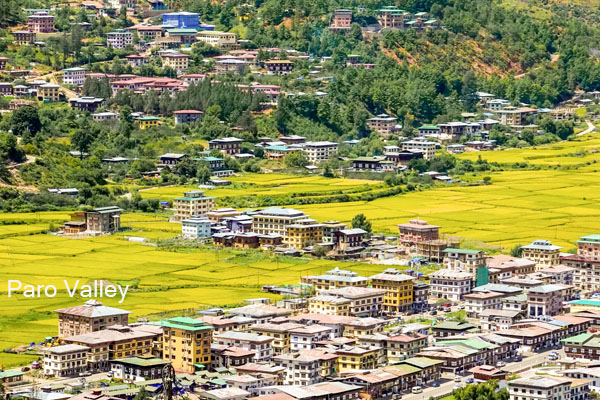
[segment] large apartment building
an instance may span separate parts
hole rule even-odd
[[[118,30],[111,32],[107,33],[107,47],[117,49],[123,49],[129,45],[133,45],[133,36],[132,32],[124,30]]]
[[[562,247],[554,245],[549,241],[544,240],[535,240],[530,244],[521,247],[522,252],[521,256],[524,258],[535,262],[537,270],[556,265],[560,263],[560,250]]]
[[[193,217],[204,216],[209,212],[213,210],[215,201],[214,197],[209,197],[204,195],[204,191],[196,190],[185,192],[183,197],[178,197],[173,200],[174,212],[174,218],[179,221]]]
[[[327,161],[334,157],[338,155],[338,144],[334,142],[324,141],[319,142],[308,142],[304,144],[304,150],[309,160],[312,164],[316,164]]]
[[[577,254],[560,256],[561,263],[567,266],[575,269],[573,277],[573,284],[579,288],[585,293],[595,292],[600,290],[600,234],[591,234],[580,238],[577,242]]]
[[[360,276],[355,272],[347,270],[342,270],[337,267],[328,271],[324,275],[306,276],[301,277],[301,283],[313,285],[317,294],[319,294],[323,291],[349,286],[356,287],[367,287],[370,281],[370,278]]]
[[[414,290],[413,289],[415,278],[405,274],[401,271],[393,268],[388,268],[381,273],[371,276],[372,287],[378,289],[382,289],[386,291],[383,297],[382,311],[386,313],[398,313],[406,311],[412,307]]]
[[[213,331],[213,327],[200,320],[186,317],[176,317],[166,320],[159,321],[159,325],[163,327],[163,359],[170,361],[175,370],[183,372],[192,373],[197,369],[202,369],[211,362],[211,346]]]
[[[110,326],[117,325],[128,326],[128,317],[131,312],[116,308],[105,306],[100,302],[96,300],[89,300],[82,305],[55,310],[54,312],[58,314],[58,323],[59,337],[65,337],[83,334],[103,330]]]
[[[473,276],[468,272],[446,269],[442,269],[429,274],[430,280],[431,294],[436,297],[457,301],[461,301],[465,294],[470,293],[473,283]]]
[[[406,223],[398,225],[399,233],[398,243],[404,245],[415,245],[420,242],[434,241],[439,239],[439,226],[431,225],[425,221],[417,219],[413,219]]]
[[[43,350],[44,356],[42,363],[44,376],[49,377],[63,378],[77,376],[81,373],[86,371],[87,367],[86,356],[90,347],[72,344],[68,344],[47,348]]]

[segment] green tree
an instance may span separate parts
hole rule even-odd
[[[27,105],[15,110],[12,114],[9,125],[13,133],[14,134],[22,137],[25,142],[29,141],[34,136],[39,132],[42,127],[37,107]]]
[[[522,245],[520,244],[516,244],[518,245],[513,246],[512,250],[511,248],[510,255],[513,257],[521,257],[522,255]]]
[[[303,152],[294,152],[285,156],[284,161],[287,166],[293,168],[302,168],[310,164],[307,155]]]
[[[371,232],[372,229],[371,222],[368,221],[365,215],[361,213],[354,216],[351,222],[352,228],[357,228],[365,230],[367,232]]]

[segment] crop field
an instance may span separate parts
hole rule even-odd
[[[376,181],[339,178],[327,178],[320,176],[300,176],[277,174],[248,174],[238,177],[233,176],[227,179],[233,182],[232,186],[208,190],[206,194],[213,197],[264,195],[282,195],[303,193],[308,194],[315,194],[336,191],[348,191],[367,186],[382,186],[381,182]],[[169,186],[165,187],[141,189],[140,194],[145,198],[155,198],[165,201],[182,196],[184,191],[198,189],[197,186]]]

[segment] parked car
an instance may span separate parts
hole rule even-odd
[[[436,387],[436,388],[440,386],[439,382],[435,381],[434,381],[432,385],[432,387]]]
[[[449,307],[447,307],[443,309],[445,310],[443,311],[447,312],[451,312],[451,308]]]
[[[430,314],[433,315],[437,315],[437,311],[433,310],[433,312],[432,310]]]
[[[110,378],[114,377],[113,376],[113,375],[112,371],[108,371],[110,372],[107,372],[106,376]]]
[[[30,368],[26,366],[21,368],[21,372],[26,372],[30,370]]]
[[[506,365],[505,362],[501,361],[499,361],[496,363],[496,367],[504,367]]]
[[[454,378],[454,382],[458,382],[457,383],[461,382],[461,377],[457,376]]]
[[[412,393],[414,394],[418,394],[423,392],[423,391],[422,387],[418,386],[414,386],[412,389]]]
[[[474,378],[472,377],[470,377],[466,379],[466,383],[469,384],[470,384],[474,383]]]

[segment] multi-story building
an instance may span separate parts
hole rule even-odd
[[[115,206],[109,206],[105,207],[101,207],[95,208],[90,211],[85,212],[87,230],[92,232],[109,233],[117,232],[120,228],[120,215],[122,211],[121,209]]]
[[[473,276],[475,276],[478,268],[486,266],[486,256],[483,251],[466,249],[448,248],[444,250],[445,255],[444,260],[444,264],[448,269],[455,270],[461,270],[469,273]]]
[[[379,355],[381,348],[376,346],[345,346],[336,350],[335,353],[338,357],[338,371],[342,373],[347,371],[368,370],[376,369],[378,365]]]
[[[289,385],[295,385],[304,386],[320,382],[322,378],[320,371],[321,358],[315,357],[298,353],[289,353],[287,354],[282,354],[274,357],[273,361],[276,366],[285,368],[285,373],[284,384]]]
[[[110,326],[115,325],[120,325],[124,326],[128,325],[128,317],[131,312],[116,308],[105,306],[97,300],[89,300],[82,305],[54,310],[58,315],[58,337],[65,337],[89,333],[105,329]]]
[[[442,238],[437,240],[430,240],[418,242],[416,244],[416,255],[419,257],[431,262],[442,263],[445,256],[444,251],[448,248],[457,248],[461,243],[456,239],[443,240]]]
[[[180,29],[200,29],[199,14],[190,12],[173,12],[169,13],[162,14],[162,25]]]
[[[401,335],[392,336],[384,340],[387,359],[390,363],[400,361],[415,355],[427,346],[427,335],[417,334],[413,336],[404,334],[399,334]]]
[[[579,288],[585,293],[595,292],[600,290],[600,235],[595,234],[582,237],[577,241],[578,247],[577,254],[571,255],[564,255],[560,256],[560,262],[568,267],[575,268],[573,279],[573,284]]]
[[[384,296],[387,292],[387,290],[383,289],[359,287],[350,287],[346,286],[340,288],[327,290],[321,292],[322,294],[350,300],[348,311],[350,316],[359,317],[371,317],[378,316],[381,312]]]
[[[88,96],[84,96],[82,97],[70,98],[69,103],[72,108],[81,111],[95,112],[104,102],[104,98],[99,98]]]
[[[206,43],[214,47],[223,48],[232,48],[237,46],[237,34],[229,32],[211,31],[199,31],[196,36],[196,40],[202,42]]]
[[[428,309],[428,301],[430,289],[430,285],[426,283],[419,281],[413,282],[413,298],[412,302],[413,302],[412,306],[414,311],[418,313],[419,312],[423,312]]]
[[[290,247],[297,249],[302,249],[308,246],[314,245],[322,242],[323,238],[323,225],[311,219],[299,220],[298,223],[292,224],[287,227],[287,231],[283,238],[283,242]]]
[[[58,102],[60,99],[60,86],[56,84],[46,83],[39,86],[37,94],[38,99],[43,100],[47,100],[53,102]]]
[[[294,63],[289,60],[270,60],[264,62],[268,74],[281,74],[285,75],[291,73],[294,67]]]
[[[140,130],[145,130],[149,129],[153,127],[157,127],[162,125],[162,121],[160,117],[154,116],[141,116],[134,119],[137,125]]]
[[[596,261],[600,260],[600,234],[592,234],[580,238],[577,243],[578,246],[577,255],[589,258],[590,259]]]
[[[159,325],[163,327],[163,359],[170,362],[176,371],[192,373],[196,370],[196,365],[209,365],[211,361],[211,344],[213,332],[213,327],[200,320],[184,317],[176,317],[166,320],[159,321]]]
[[[414,151],[418,151],[422,153],[425,160],[430,160],[435,157],[436,147],[436,143],[430,141],[411,140],[402,142],[402,150]]]
[[[488,308],[479,313],[481,328],[486,331],[500,331],[509,329],[523,314],[521,310],[515,310]]]
[[[183,197],[178,197],[173,200],[174,214],[174,219],[181,221],[185,219],[189,219],[191,217],[203,216],[214,209],[214,197],[209,197],[204,195],[204,191],[196,190],[185,192]]]
[[[504,294],[490,291],[491,292],[476,292],[467,294],[463,296],[465,303],[465,310],[468,317],[474,318],[478,318],[483,311],[490,309],[500,310],[502,307],[502,300],[505,296]]]
[[[54,32],[54,16],[52,15],[39,13],[39,14],[28,15],[27,28],[29,32],[40,33],[49,33]]]
[[[121,30],[117,30],[112,32],[107,33],[107,46],[110,48],[119,49],[123,49],[128,46],[133,44],[133,35],[131,31]]]
[[[298,224],[300,220],[307,219],[308,216],[301,211],[290,208],[276,207],[270,207],[260,211],[253,215],[252,227],[252,231],[258,234],[277,234],[281,236],[285,239],[288,233],[288,227],[291,225]]]
[[[560,264],[544,268],[539,270],[540,273],[547,275],[549,275],[554,283],[568,285],[573,285],[574,279],[574,275],[577,269]]]
[[[266,323],[253,325],[250,329],[250,332],[261,335],[268,336],[273,338],[272,346],[274,355],[284,354],[290,352],[290,330],[300,328],[304,325],[292,322],[286,322],[280,324],[270,323]]]
[[[178,75],[183,74],[188,69],[190,56],[189,55],[176,52],[169,52],[161,55],[161,58],[163,67],[169,67],[176,71]]]
[[[557,285],[549,284],[530,288],[527,294],[528,298],[527,302],[528,306],[528,315],[532,317],[541,316],[551,316],[558,315],[563,313],[563,292],[566,288],[561,285]]]
[[[232,346],[255,352],[254,361],[258,362],[261,361],[270,361],[273,355],[273,350],[272,343],[275,339],[273,337],[269,336],[243,332],[227,331],[214,336],[215,344],[228,346]]]
[[[341,251],[362,248],[362,244],[364,239],[367,234],[365,230],[358,228],[354,228],[350,229],[342,229],[335,231],[334,236],[334,246]]]
[[[186,219],[182,220],[182,234],[184,238],[189,239],[207,238],[211,237],[211,222],[207,218],[203,217],[193,217]]]
[[[332,334],[332,328],[322,325],[314,324],[290,330],[290,350],[292,351],[309,350],[315,348],[317,342],[330,339]]]
[[[521,247],[523,258],[533,261],[537,264],[537,270],[556,265],[560,263],[560,246],[552,245],[550,241],[544,240],[534,240],[531,244]]]
[[[209,142],[209,151],[214,149],[219,150],[222,154],[227,155],[234,155],[240,153],[243,140],[238,138],[232,137],[222,138],[214,139]]]
[[[399,313],[409,310],[413,305],[414,283],[415,278],[405,274],[401,271],[393,268],[388,268],[381,273],[371,276],[372,287],[378,289],[382,289],[386,291],[383,297],[383,301],[382,308],[383,312],[392,314]]]
[[[12,32],[14,39],[15,44],[20,46],[23,45],[28,45],[34,42],[36,38],[36,32],[30,31],[15,31],[13,32]]]
[[[350,316],[350,299],[331,295],[320,294],[316,296],[312,297],[307,300],[308,306],[308,311],[311,313],[344,316]]]
[[[255,357],[256,352],[233,346],[219,345],[211,345],[211,365],[212,369],[219,368],[219,367],[226,368],[241,366],[252,363]]]
[[[525,107],[519,107],[507,106],[499,110],[494,111],[498,116],[501,125],[516,126],[520,126],[526,124],[526,118],[536,112],[536,110],[531,108]]]
[[[88,368],[86,358],[90,347],[73,344],[68,344],[47,348],[43,350],[44,356],[42,364],[44,376],[49,377],[70,377],[77,376]]]
[[[389,135],[395,131],[397,123],[397,118],[388,116],[387,114],[380,114],[367,120],[367,127],[372,130],[380,133],[386,136]]]
[[[121,380],[128,383],[131,383],[148,380],[161,379],[163,375],[163,368],[170,363],[168,362],[156,357],[148,356],[150,357],[133,357],[118,359],[111,361],[111,370],[113,378]]]
[[[441,269],[434,272],[429,275],[430,279],[431,294],[436,297],[457,301],[461,301],[464,295],[470,293],[473,283],[473,275],[467,272],[445,269]]]
[[[137,54],[131,54],[133,55],[129,55],[125,56],[127,63],[133,67],[139,67],[149,62],[149,59],[145,56]]]
[[[203,114],[203,111],[193,110],[178,110],[173,112],[175,119],[175,125],[190,123],[200,120]]]
[[[330,21],[329,28],[331,30],[346,30],[350,29],[352,21],[352,11],[344,9],[339,9],[334,11],[334,13]]]
[[[230,58],[226,59],[221,59],[216,61],[215,66],[215,72],[218,74],[225,74],[230,73],[243,74],[246,69],[248,65],[244,60]]]
[[[73,85],[83,85],[86,75],[86,69],[79,67],[72,68],[62,69],[63,75],[62,74],[63,83]]]
[[[600,360],[600,336],[596,333],[590,333],[586,332],[577,335],[562,339],[560,339],[567,357],[576,358],[582,358],[590,360]]]
[[[338,144],[334,142],[324,141],[319,142],[305,142],[303,149],[307,156],[309,161],[313,164],[318,164],[329,160],[334,157],[338,155]]]
[[[378,16],[377,18],[380,25],[383,29],[401,29],[405,28],[405,19],[409,16],[407,12],[403,10],[397,8],[393,6],[386,6],[379,10],[378,11]]]
[[[347,270],[342,270],[336,267],[332,270],[328,271],[323,275],[311,276],[305,276],[301,277],[301,283],[313,285],[317,294],[321,294],[322,291],[334,289],[348,286],[357,287],[367,287],[371,279],[360,276],[355,272]]]
[[[509,400],[585,400],[589,399],[589,381],[547,376],[534,376],[527,378],[521,378],[508,381]]]
[[[431,225],[425,221],[417,219],[413,219],[406,223],[398,225],[399,231],[398,244],[413,246],[420,242],[434,241],[439,240],[439,226]]]

